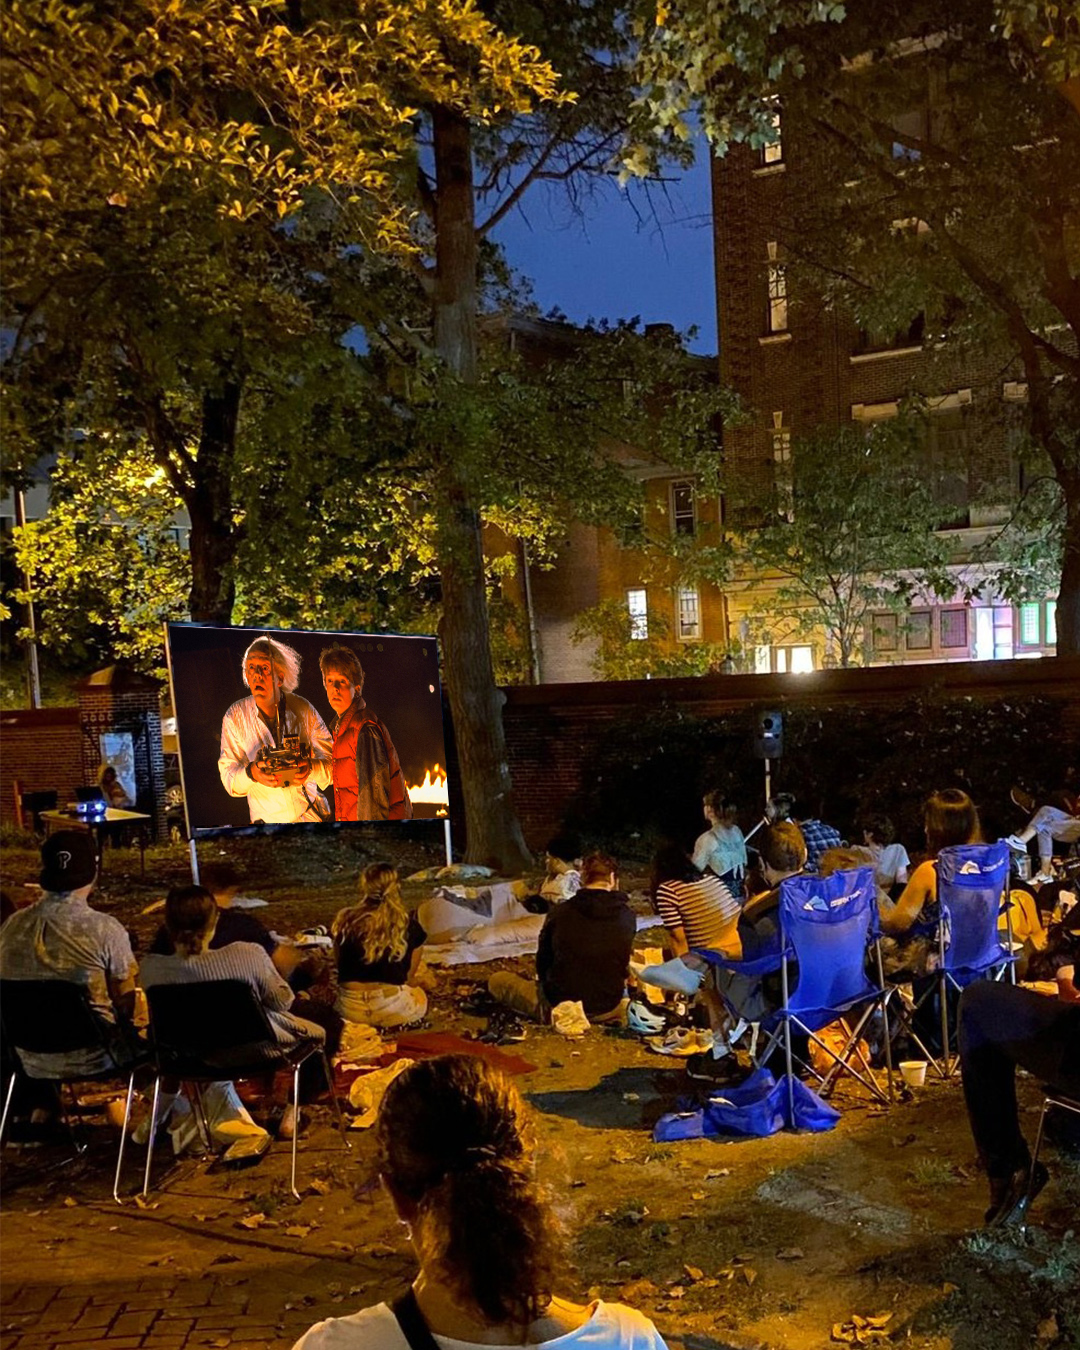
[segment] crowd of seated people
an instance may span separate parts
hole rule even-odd
[[[233,907],[240,877],[228,868],[205,867],[206,885],[179,888],[168,895],[164,926],[138,970],[123,926],[88,906],[96,871],[92,845],[84,832],[64,832],[45,842],[39,902],[15,913],[0,929],[0,976],[6,979],[67,978],[87,982],[95,1009],[106,1024],[121,1027],[130,1016],[135,987],[229,978],[245,980],[256,992],[282,1045],[295,1036],[316,1036],[335,1048],[343,1020],[387,1030],[413,1023],[428,1010],[420,976],[425,933],[402,899],[398,874],[388,863],[365,868],[357,902],[340,911],[332,927],[337,978],[337,1007],[298,998],[288,982],[297,964],[295,948],[276,940],[254,916]],[[697,1020],[710,1034],[693,1049],[695,1076],[722,1079],[734,1069],[731,1051],[744,1022],[756,1022],[779,1005],[779,977],[725,967],[779,954],[779,899],[782,882],[812,870],[824,876],[866,865],[874,867],[887,974],[918,979],[931,972],[938,919],[937,860],[943,848],[982,840],[979,812],[966,792],[951,788],[930,793],[924,809],[925,848],[914,865],[885,815],[866,814],[861,829],[863,845],[844,845],[838,831],[809,820],[818,851],[811,857],[803,827],[791,818],[793,798],[779,801],[755,842],[756,866],[750,859],[733,802],[716,792],[704,798],[709,829],[695,840],[692,857],[680,844],[666,844],[655,856],[650,898],[666,930],[669,957],[698,976]],[[560,1004],[580,1003],[589,1022],[605,1024],[625,1021],[630,963],[637,923],[613,858],[600,852],[581,857],[577,840],[553,840],[546,856],[546,877],[538,892],[548,909],[539,935],[534,979],[501,970],[488,981],[491,997],[529,1019],[546,1023]],[[995,1222],[1016,1212],[1024,1156],[1013,1132],[1004,1142],[986,1133],[986,1104],[1008,1075],[986,1049],[1003,1017],[985,1012],[978,993],[967,1001],[961,1041],[972,1126],[990,1172]],[[1016,880],[1009,891],[1009,910],[1025,973],[1051,970],[1064,1003],[1076,1000],[1074,952],[1076,922],[1047,925],[1038,903],[1041,878],[1032,887]],[[301,1093],[306,1099],[319,1089],[317,1057]],[[298,1126],[292,1110],[281,1127],[286,1135]],[[1032,1037],[1038,1042],[1043,1023],[1033,1012]],[[79,1069],[79,1065],[44,1064],[41,1071]],[[1025,1062],[1019,1051],[1005,1051],[1009,1063]],[[118,1039],[117,1065],[125,1052]]]

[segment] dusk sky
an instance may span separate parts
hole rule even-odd
[[[714,281],[708,165],[703,145],[696,164],[679,181],[646,188],[635,184],[625,191],[611,183],[581,205],[583,214],[575,214],[558,188],[542,184],[523,198],[523,210],[512,213],[494,233],[506,249],[510,263],[533,281],[536,300],[543,313],[557,306],[572,321],[629,319],[638,314],[644,323],[670,322],[681,331],[695,325],[699,331],[690,348],[706,355],[717,352]]]

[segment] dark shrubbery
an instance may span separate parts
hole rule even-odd
[[[970,697],[917,696],[894,704],[791,707],[784,709],[784,758],[773,763],[772,790],[795,793],[797,817],[823,816],[850,840],[861,842],[860,818],[869,811],[885,811],[896,825],[898,837],[913,853],[922,847],[922,802],[932,789],[953,786],[965,788],[979,805],[988,838],[1016,829],[1021,820],[1008,795],[1015,782],[1051,790],[1063,782],[1066,769],[1079,763],[1076,738],[1063,732],[1064,700],[1016,697],[989,703]],[[748,712],[713,718],[696,717],[669,705],[648,716],[615,722],[605,736],[585,774],[586,786],[567,806],[564,824],[608,845],[627,858],[648,856],[657,838],[668,834],[689,843],[704,826],[700,808],[702,792],[714,787],[730,790],[741,805],[740,821],[745,831],[760,818],[764,802],[764,763],[753,756],[753,722]]]

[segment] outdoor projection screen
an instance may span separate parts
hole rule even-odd
[[[430,818],[447,815],[445,755],[437,644],[434,637],[169,624],[167,640],[187,822],[190,833],[252,826]],[[320,669],[320,653],[337,647],[325,679]],[[362,695],[356,696],[354,657],[363,673]],[[331,704],[332,696],[347,710],[340,715]],[[278,644],[272,663],[265,643]],[[338,790],[334,789],[336,749]]]

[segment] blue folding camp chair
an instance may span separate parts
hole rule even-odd
[[[950,1027],[949,998],[980,978],[1002,979],[1007,970],[1014,984],[1016,955],[1012,950],[1011,918],[1007,901],[1009,850],[1005,840],[990,844],[973,844],[945,847],[937,858],[938,944],[936,976],[918,998],[901,999],[899,1021],[891,1038],[905,1031],[944,1080],[956,1072],[960,1059],[952,1051],[956,1029]],[[919,1010],[935,993],[940,1003],[941,1045],[940,1057],[931,1051],[917,1032],[915,1018]],[[1003,942],[998,923],[1003,912],[1006,920],[1006,937]]]
[[[757,1057],[762,1064],[783,1038],[790,1098],[794,1098],[792,1031],[804,1034],[833,1061],[824,1074],[807,1061],[802,1066],[818,1080],[822,1094],[827,1094],[841,1074],[848,1073],[880,1101],[892,1101],[892,1063],[887,1034],[885,1040],[887,1091],[879,1086],[860,1046],[862,1031],[877,1008],[884,1014],[889,997],[881,978],[878,913],[873,868],[865,867],[825,877],[801,876],[785,879],[780,886],[779,915],[784,958],[781,965],[782,1007],[762,1020],[765,1042]],[[860,1007],[862,1011],[837,1051],[816,1034]],[[866,976],[866,956],[873,945],[879,971],[877,984]],[[794,989],[790,988],[790,962],[797,962],[798,974]]]

